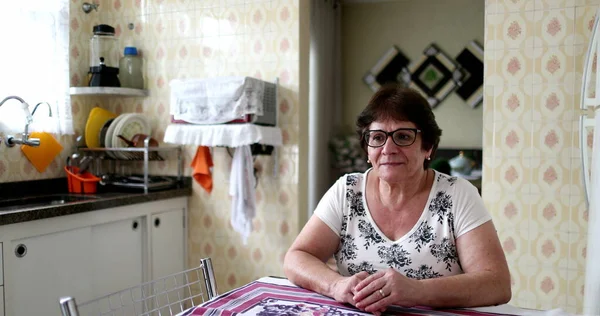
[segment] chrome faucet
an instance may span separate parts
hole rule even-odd
[[[29,111],[29,105],[21,98],[17,96],[7,96],[4,100],[0,101],[0,107],[7,101],[11,99],[15,99],[21,102],[22,108],[24,110],[26,117],[26,121],[25,130],[22,134],[21,139],[16,139],[13,135],[8,135],[6,139],[6,143],[7,147],[12,147],[19,144],[34,147],[40,146],[40,140],[36,138],[29,138],[28,130],[29,126],[33,121],[32,115]]]

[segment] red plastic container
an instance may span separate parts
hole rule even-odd
[[[70,193],[78,193],[89,194],[96,193],[97,188],[97,184],[101,179],[86,171],[85,173],[79,174],[79,168],[74,166],[70,167],[65,166],[64,168],[67,174],[68,185],[68,189]]]

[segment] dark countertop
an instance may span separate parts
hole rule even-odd
[[[192,184],[191,177],[184,177],[182,181],[174,188],[150,191],[145,195],[142,190],[116,190],[98,186],[98,192],[93,194],[68,194],[67,189],[67,179],[63,178],[29,181],[6,183],[0,183],[0,204],[9,200],[32,198],[54,195],[73,197],[75,199],[89,196],[89,199],[67,202],[63,204],[34,206],[29,208],[24,208],[4,210],[0,209],[0,226],[54,217],[74,214],[122,206],[192,195]]]

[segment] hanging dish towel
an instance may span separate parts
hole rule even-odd
[[[230,188],[229,193],[232,198],[232,206],[231,223],[234,230],[242,235],[243,244],[247,245],[247,240],[252,230],[252,220],[256,214],[255,189],[255,185],[256,181],[254,177],[253,168],[253,161],[250,146],[237,147],[233,157],[230,179]]]
[[[213,167],[213,163],[209,147],[203,146],[199,146],[190,166],[193,168],[192,175],[196,182],[202,186],[208,193],[211,193],[213,187],[213,183],[211,169]]]

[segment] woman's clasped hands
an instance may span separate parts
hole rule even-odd
[[[405,307],[412,307],[416,305],[420,291],[420,286],[419,280],[411,279],[399,273],[391,268],[379,271],[365,278],[356,285],[352,291],[355,295],[351,298],[358,309],[378,315],[391,305],[397,305]]]

